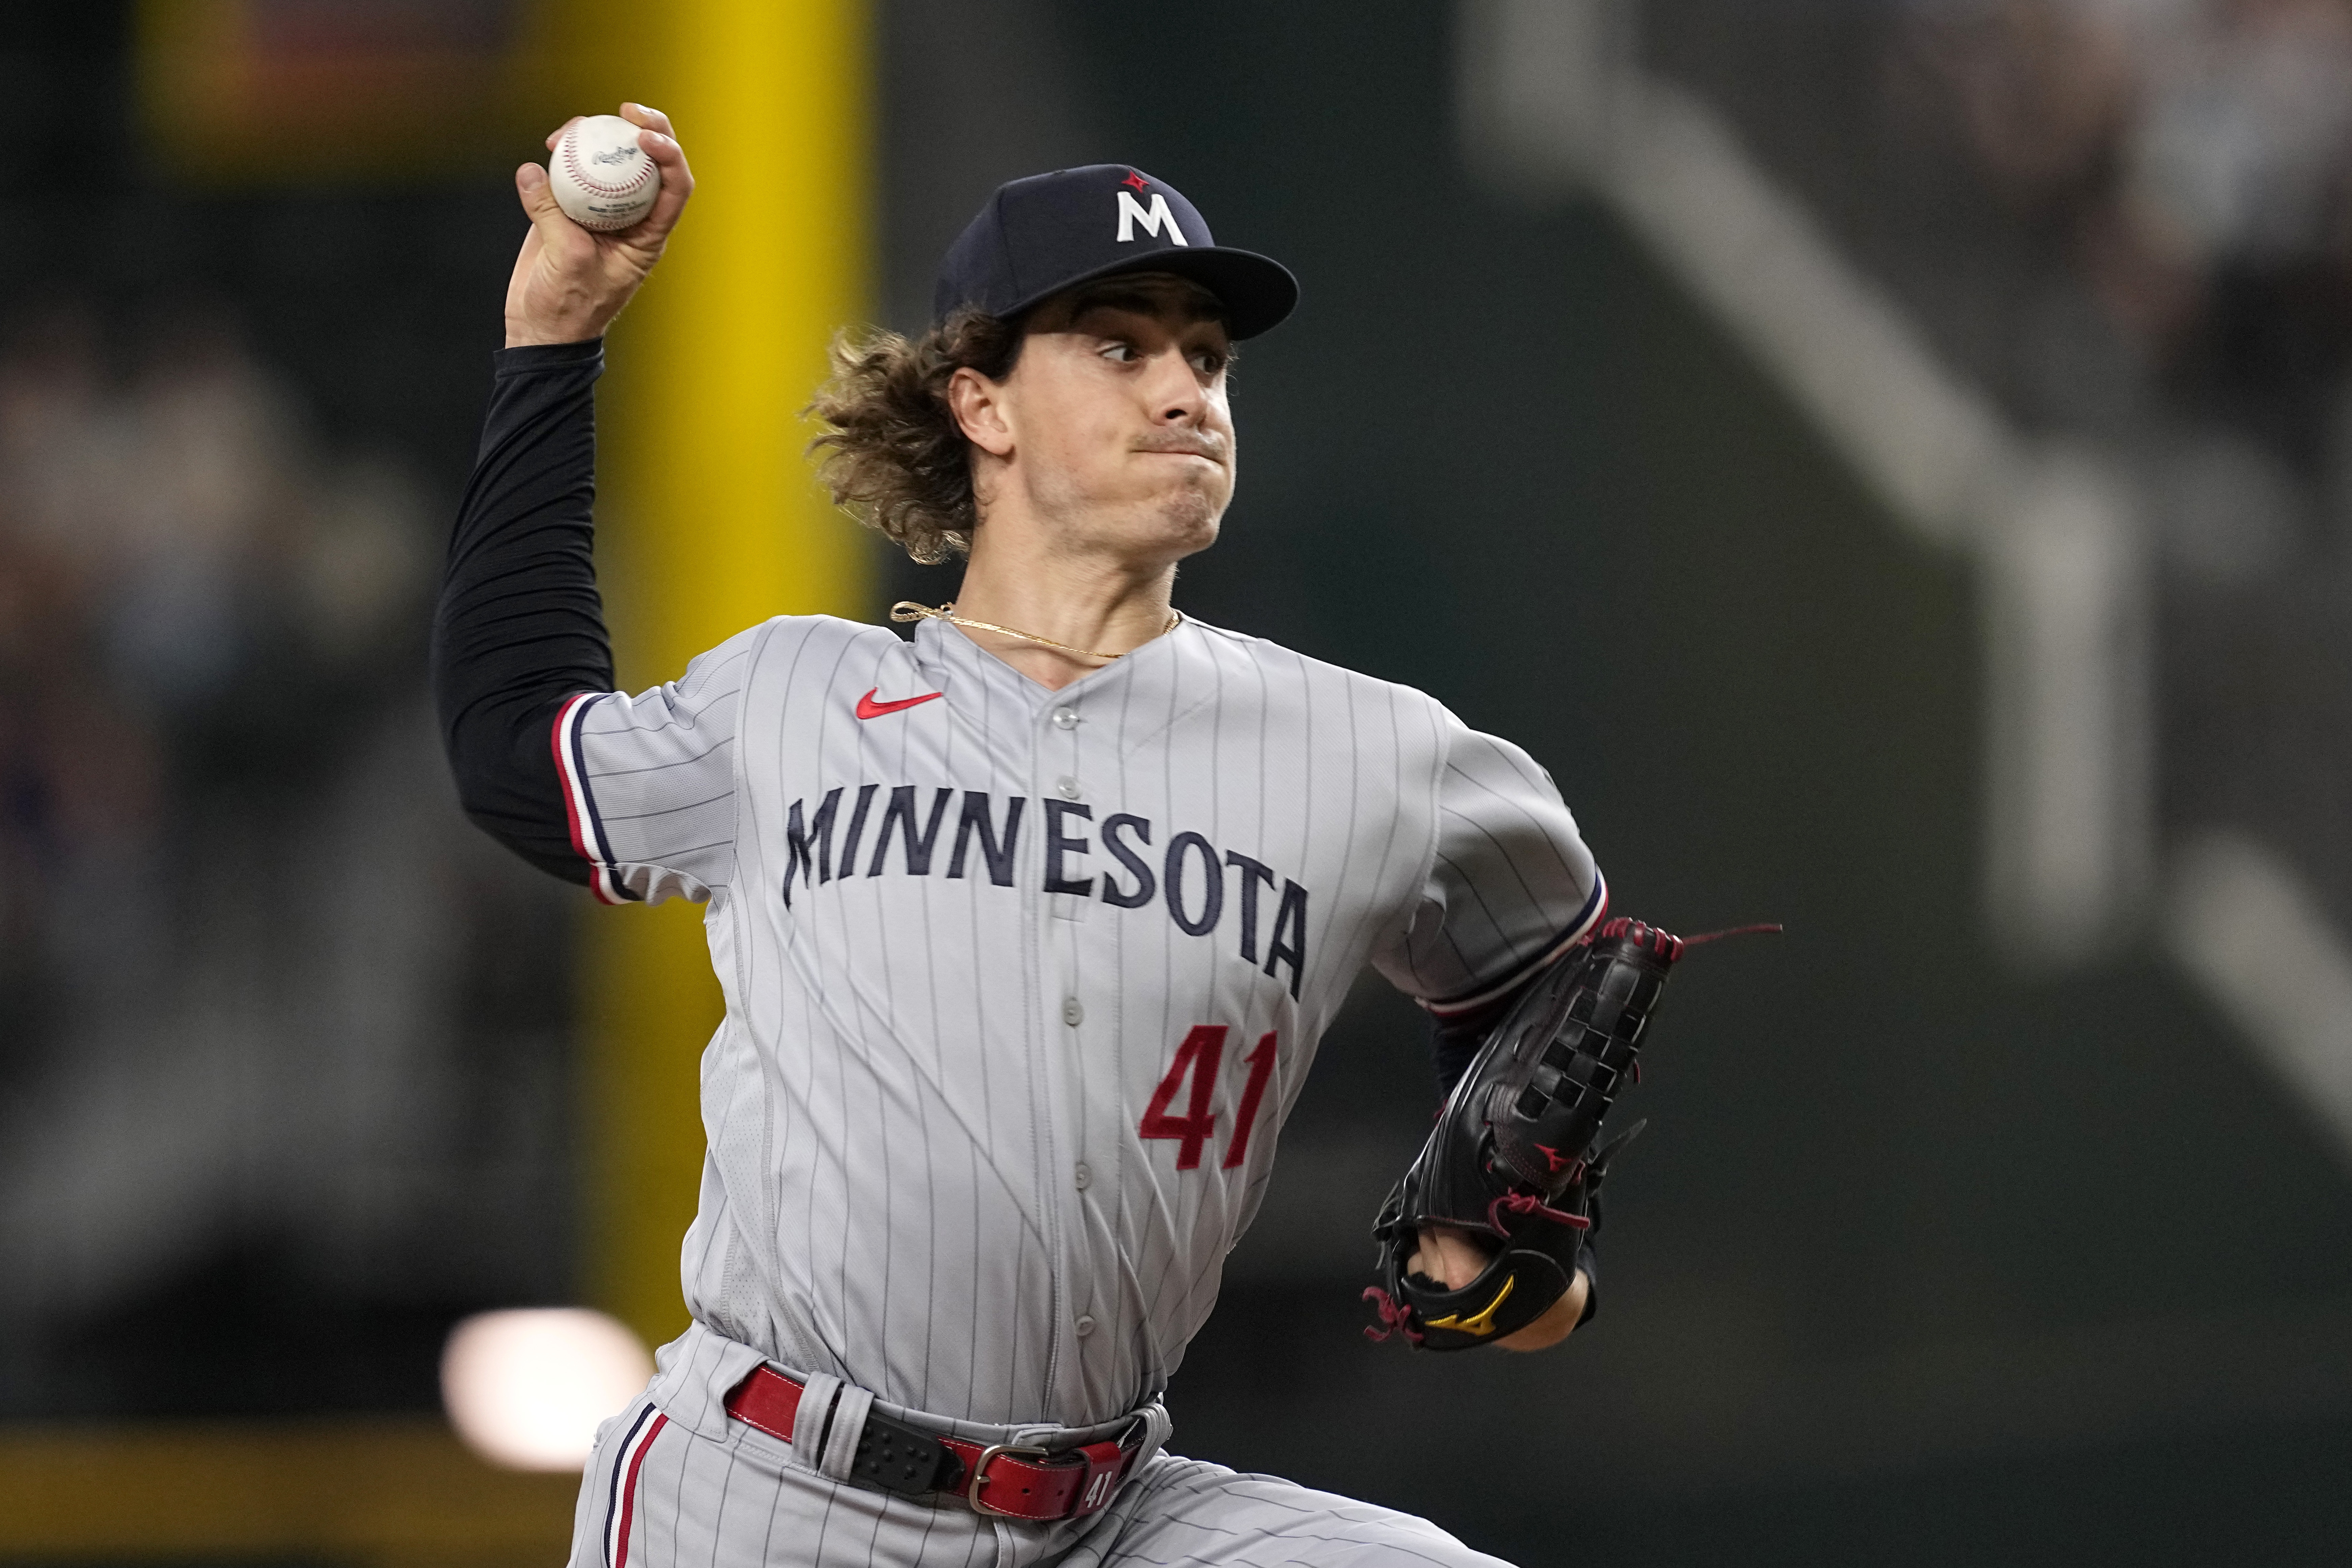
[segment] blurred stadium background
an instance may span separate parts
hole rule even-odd
[[[920,322],[938,252],[999,180],[1080,161],[1132,160],[1302,274],[1306,304],[1238,373],[1249,472],[1221,547],[1184,573],[1186,609],[1428,690],[1537,753],[1580,812],[1625,909],[1686,929],[1777,917],[1789,936],[1709,951],[1680,984],[1640,1107],[1656,1124],[1612,1194],[1605,1315],[1552,1357],[1417,1359],[1356,1336],[1368,1215],[1425,1125],[1432,1085],[1413,1010],[1369,986],[1326,1043],[1268,1204],[1171,1394],[1181,1450],[1406,1506],[1522,1564],[2340,1562],[2352,1533],[2352,5],[2344,0],[1298,0],[1156,8],[1059,0],[92,0],[19,8],[0,46],[18,186],[0,300],[0,1563],[468,1565],[560,1559],[573,1481],[489,1468],[447,1434],[436,1372],[452,1325],[485,1309],[593,1303],[656,1343],[679,1329],[675,1245],[692,1205],[694,1055],[716,1009],[690,910],[600,912],[506,858],[457,816],[422,679],[425,605],[472,444],[519,221],[507,175],[561,117],[636,97],[673,112],[703,185],[661,276],[618,331],[604,404],[607,586],[634,684],[761,615],[949,597],[952,578],[885,559],[818,503],[793,424],[835,321]]]

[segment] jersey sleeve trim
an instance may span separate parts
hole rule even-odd
[[[1595,868],[1593,888],[1580,911],[1559,938],[1532,960],[1513,969],[1506,977],[1469,994],[1442,1000],[1423,1000],[1419,1004],[1433,1016],[1441,1018],[1469,1013],[1513,992],[1533,973],[1543,969],[1584,938],[1605,914],[1609,898],[1604,876]]]
[[[590,889],[598,900],[609,905],[631,901],[632,896],[616,877],[613,853],[589,789],[579,725],[587,710],[606,693],[583,692],[565,700],[551,730],[551,741],[562,793],[572,848],[591,868]]]

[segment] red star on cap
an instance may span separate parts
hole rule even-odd
[[[1147,186],[1149,182],[1137,172],[1131,170],[1129,174],[1120,184],[1133,188],[1139,192]]]

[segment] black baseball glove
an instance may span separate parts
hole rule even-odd
[[[1685,942],[1643,922],[1619,917],[1538,976],[1520,993],[1456,1083],[1420,1154],[1383,1205],[1374,1226],[1385,1286],[1366,1290],[1383,1320],[1372,1338],[1401,1332],[1413,1346],[1454,1351],[1498,1342],[1538,1320],[1570,1289],[1580,1262],[1589,1270],[1601,1183],[1611,1161],[1642,1128],[1639,1122],[1596,1149],[1613,1097],[1638,1079],[1638,1044]],[[1491,1261],[1475,1279],[1457,1290],[1407,1268],[1424,1227],[1452,1227],[1494,1247]]]

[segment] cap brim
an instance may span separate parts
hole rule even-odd
[[[1235,341],[1255,337],[1279,324],[1295,310],[1300,289],[1295,276],[1283,265],[1264,255],[1226,247],[1171,247],[1150,250],[1065,279],[1013,305],[1003,314],[1013,317],[1056,295],[1084,284],[1125,274],[1152,272],[1172,274],[1200,283],[1223,303],[1227,334]]]

